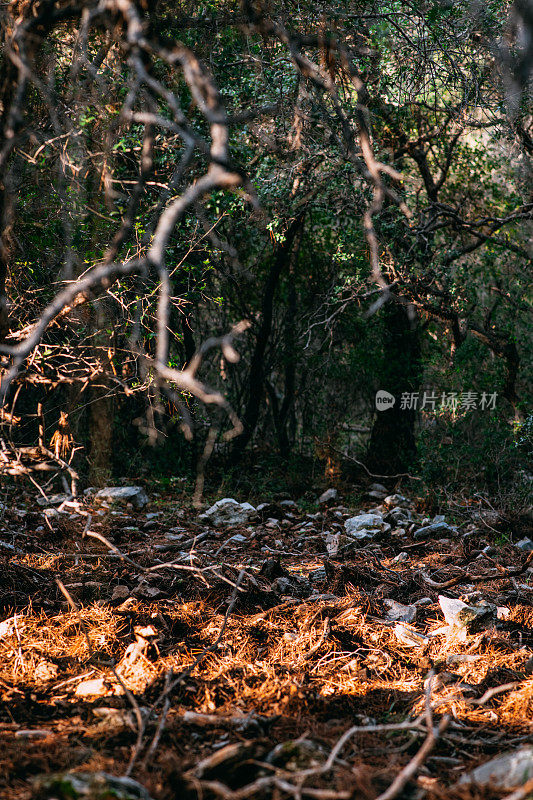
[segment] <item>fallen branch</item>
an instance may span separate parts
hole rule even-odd
[[[481,575],[474,575],[465,570],[461,570],[461,574],[447,581],[441,582],[435,581],[431,578],[421,569],[418,573],[427,585],[433,588],[440,589],[450,588],[462,582],[475,583],[480,583],[491,580],[498,579],[510,578],[518,576],[525,572],[533,559],[533,551],[531,551],[521,566],[517,568],[505,568],[497,565],[497,571]]]

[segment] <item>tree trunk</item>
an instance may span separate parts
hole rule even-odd
[[[395,397],[395,404],[386,410],[377,411],[371,435],[366,462],[369,469],[374,473],[380,475],[391,475],[407,471],[416,459],[416,442],[414,429],[417,409],[401,409],[401,394],[418,392],[422,371],[419,332],[416,320],[410,321],[406,307],[397,302],[389,302],[383,310],[383,322],[384,368],[380,380],[379,389],[387,391]]]
[[[255,346],[251,361],[248,380],[249,392],[248,399],[242,421],[244,428],[243,432],[236,440],[232,455],[232,463],[238,463],[257,426],[265,389],[264,357],[272,329],[273,311],[274,298],[281,274],[289,262],[292,248],[297,232],[302,226],[305,212],[301,212],[293,221],[289,227],[284,241],[277,249],[265,286],[261,311],[261,322],[257,333]]]

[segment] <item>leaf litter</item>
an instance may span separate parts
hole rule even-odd
[[[158,512],[97,506],[88,498],[77,510],[43,521],[43,510],[7,511],[2,521],[0,596],[0,797],[17,799],[74,797],[101,798],[137,796],[156,800],[247,797],[336,799],[414,797],[471,799],[529,795],[526,772],[519,787],[498,784],[497,776],[480,783],[463,779],[502,754],[528,756],[524,748],[533,743],[533,596],[531,556],[511,543],[499,544],[468,520],[458,530],[438,519],[433,537],[415,535],[433,524],[398,494],[407,524],[391,530],[387,522],[371,531],[369,537],[349,541],[350,510],[340,505],[308,515],[293,505],[267,504],[243,524],[216,528],[170,499],[159,500]],[[456,601],[464,623],[446,625],[439,596]],[[348,540],[334,557],[326,542],[332,529]],[[358,509],[360,513],[392,514],[386,503],[375,509]]]

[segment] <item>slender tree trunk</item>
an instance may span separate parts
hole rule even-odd
[[[249,390],[248,399],[242,421],[245,430],[236,440],[232,455],[232,462],[237,463],[242,456],[246,447],[250,441],[256,428],[265,391],[265,380],[264,363],[265,353],[272,330],[274,297],[282,271],[289,263],[292,247],[297,233],[303,224],[304,212],[301,212],[291,224],[288,229],[285,240],[277,249],[267,280],[264,291],[261,312],[261,323],[257,333],[255,346],[251,361],[248,382]]]
[[[383,310],[383,323],[384,369],[380,379],[379,389],[387,391],[396,398],[395,404],[386,410],[377,412],[371,435],[367,457],[367,466],[373,472],[380,475],[391,475],[407,471],[416,459],[415,421],[417,413],[415,409],[402,409],[400,400],[402,393],[418,392],[422,371],[419,332],[416,320],[410,321],[406,307],[396,302],[389,302]]]

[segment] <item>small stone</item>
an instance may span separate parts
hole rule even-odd
[[[199,516],[199,519],[208,523],[214,526],[228,526],[246,524],[252,516],[256,513],[256,509],[249,503],[239,503],[235,500],[231,498],[224,498],[218,501],[205,512]]]
[[[336,501],[338,497],[338,493],[337,489],[333,488],[329,488],[321,494],[317,501],[320,506],[326,506]]]
[[[232,542],[236,544],[246,543],[247,541],[247,537],[241,534],[235,534],[234,536],[230,537],[229,542]]]
[[[448,625],[473,633],[494,622],[496,611],[496,607],[487,603],[487,604],[475,606],[470,606],[460,600],[439,596],[438,600],[446,621]]]
[[[533,746],[525,746],[498,756],[479,766],[461,778],[459,784],[480,786],[489,784],[494,789],[507,791],[524,784],[533,778]]]
[[[412,503],[409,499],[404,496],[400,494],[393,494],[385,497],[384,502],[387,506],[402,507],[407,507]]]
[[[382,500],[385,498],[385,494],[381,492],[373,491],[369,491],[368,493],[367,491],[367,496],[372,499],[378,500]]]
[[[297,503],[293,500],[287,499],[288,500],[283,500],[279,502],[279,506],[284,509],[287,510],[297,511],[298,509]]]
[[[530,538],[526,537],[521,540],[517,542],[515,546],[525,552],[531,552],[533,549],[533,542]]]
[[[127,486],[123,487],[107,487],[97,492],[95,499],[98,502],[104,502],[114,504],[126,505],[130,502],[136,510],[140,510],[148,504],[149,500],[148,496],[143,488],[139,486]]]
[[[109,694],[113,694],[113,692],[109,690],[102,678],[97,678],[83,681],[76,687],[75,695],[79,697],[95,697],[104,696]]]
[[[379,492],[385,496],[386,496],[388,491],[384,485],[377,483],[372,483],[369,487],[369,491]]]
[[[121,601],[125,599],[130,596],[130,590],[128,586],[118,584],[114,589],[111,598],[112,602],[120,600]]]
[[[395,556],[392,560],[393,563],[404,563],[408,561],[409,561],[410,557],[408,553],[406,552],[401,552]]]
[[[429,638],[410,628],[403,624],[399,623],[394,626],[394,631],[399,641],[403,644],[410,647],[419,647],[429,643]]]
[[[290,579],[285,577],[278,577],[271,584],[273,591],[283,595],[291,594],[292,584]]]
[[[0,639],[15,634],[18,626],[19,632],[24,623],[23,619],[18,618],[15,616],[13,616],[0,623]]]
[[[41,660],[37,665],[34,672],[34,678],[40,681],[45,682],[56,678],[58,674],[59,670],[56,664],[45,660]]]
[[[358,531],[372,529],[378,529],[380,532],[385,524],[381,515],[368,513],[370,514],[362,514],[352,517],[345,521],[344,526],[347,533],[352,535]]]
[[[411,518],[411,513],[408,509],[398,508],[393,508],[385,515],[385,520],[399,526],[402,522],[406,522]]]
[[[388,610],[385,619],[397,622],[413,623],[416,620],[417,610],[414,605],[404,605],[392,599],[385,599],[383,602],[385,606]]]
[[[448,533],[453,531],[448,524],[444,522],[438,522],[419,528],[414,534],[413,538],[416,539],[428,538],[444,532]]]

